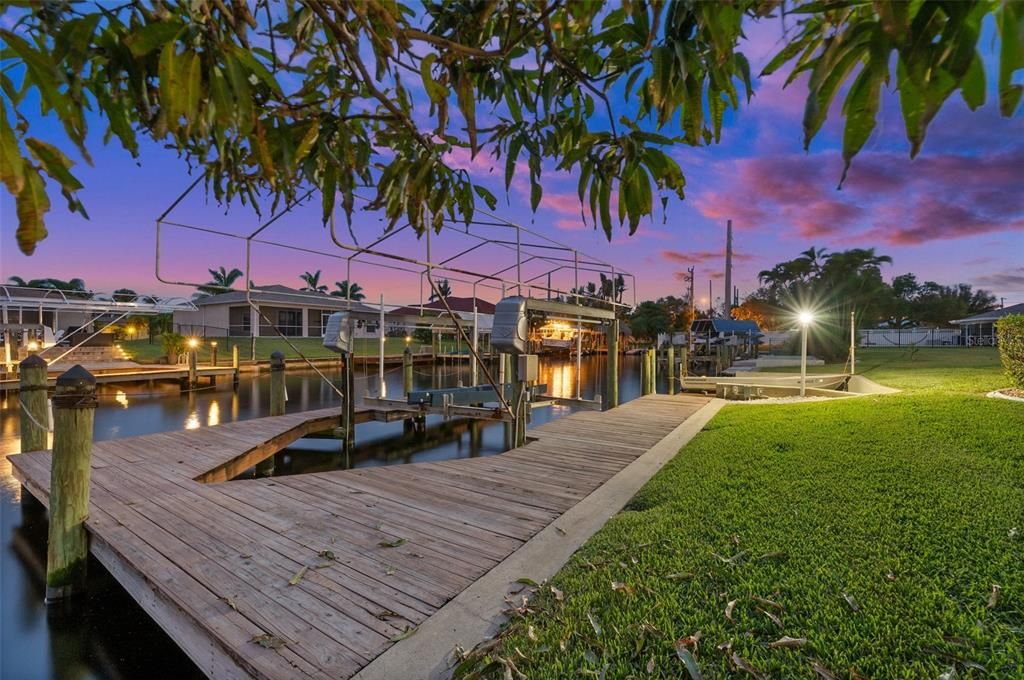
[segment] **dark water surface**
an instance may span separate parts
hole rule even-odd
[[[13,479],[6,455],[17,451],[19,422],[17,394],[0,397],[0,677],[4,680],[60,679],[183,678],[202,677],[196,667],[96,561],[90,557],[88,595],[66,608],[44,606],[47,521],[45,510],[30,498],[22,502],[20,485]],[[257,375],[244,375],[236,391],[224,378],[219,385],[181,396],[177,384],[102,385],[95,417],[95,440],[102,440],[208,426],[269,415],[269,374]],[[491,455],[504,451],[504,424],[428,417],[426,433],[405,433],[402,423],[368,423],[357,426],[356,446],[349,459],[352,468]],[[305,438],[277,456],[275,474],[294,474],[344,468],[347,461],[336,440]],[[292,371],[287,377],[288,413],[338,405],[337,395],[312,371]],[[549,395],[575,397],[576,377],[575,362],[554,359],[541,362],[541,383],[547,384]],[[584,357],[580,374],[581,396],[587,400],[604,391],[605,356]],[[639,358],[624,356],[620,366],[620,402],[639,396]],[[469,385],[468,366],[438,366],[444,386],[456,386],[460,374]],[[376,392],[377,375],[371,368],[368,380],[357,359],[356,393]],[[571,412],[567,407],[535,408],[531,425],[541,424]],[[400,395],[402,386],[401,368],[390,368],[385,374],[389,396]],[[432,380],[430,366],[415,367],[414,389],[430,388]]]

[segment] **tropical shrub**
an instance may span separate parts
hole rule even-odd
[[[168,363],[176,363],[178,356],[184,352],[186,342],[184,336],[179,333],[173,332],[164,332],[160,337],[164,353],[167,357]]]
[[[996,324],[996,332],[1000,356],[1004,369],[1016,388],[1024,390],[1024,314],[1013,314],[1000,319]]]

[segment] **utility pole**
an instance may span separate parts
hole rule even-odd
[[[713,296],[712,279],[709,279],[709,294],[708,298],[709,304],[709,318],[714,318],[714,305]]]
[[[733,246],[732,231],[732,222],[731,219],[727,221],[727,235],[726,242],[724,282],[724,316],[731,319],[731,309],[733,302],[732,269]]]

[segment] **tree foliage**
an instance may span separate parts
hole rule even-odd
[[[355,281],[350,283],[347,279],[335,282],[336,290],[330,292],[330,295],[358,301],[365,299],[365,294],[361,285]]]
[[[705,145],[719,139],[725,114],[752,95],[750,65],[739,49],[744,22],[773,18],[779,0],[711,2],[637,0],[613,7],[597,2],[448,0],[412,8],[394,0],[131,1],[121,4],[0,0],[0,10],[19,12],[14,28],[0,28],[4,45],[0,55],[0,178],[17,203],[19,248],[29,255],[46,235],[47,185],[58,186],[71,210],[86,215],[72,161],[59,147],[69,142],[89,164],[88,125],[97,120],[134,156],[143,138],[170,147],[203,172],[206,188],[218,201],[256,204],[267,193],[277,202],[299,200],[311,187],[320,193],[325,222],[334,214],[337,200],[350,219],[360,190],[372,186],[366,208],[382,211],[391,226],[404,219],[419,233],[451,221],[471,221],[477,199],[494,208],[497,197],[444,160],[453,148],[488,154],[503,165],[507,192],[521,162],[528,171],[531,209],[538,210],[545,164],[577,176],[581,213],[610,237],[616,223],[633,231],[673,196],[684,198],[684,173],[668,152],[673,144]],[[794,74],[811,73],[805,129],[808,141],[821,126],[833,97],[846,86],[844,154],[848,164],[873,129],[882,86],[889,81],[889,54],[897,54],[897,83],[913,155],[920,147],[927,124],[958,88],[972,108],[984,101],[984,71],[976,50],[980,24],[986,14],[996,13],[1000,38],[1000,110],[1010,116],[1019,104],[1022,88],[1011,80],[1024,61],[1021,33],[1024,10],[1015,3],[984,0],[930,0],[903,4],[854,0],[811,0],[789,10],[804,17],[766,72],[794,60]],[[60,132],[48,141],[26,113],[36,108],[59,123]],[[429,100],[426,117],[415,109]]]
[[[229,271],[223,265],[216,269],[208,269],[211,279],[208,283],[197,288],[201,293],[208,294],[217,294],[230,291],[234,282],[243,276],[243,272],[239,268],[234,268]],[[250,285],[250,289],[256,287]]]

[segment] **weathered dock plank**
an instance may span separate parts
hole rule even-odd
[[[338,408],[284,415],[199,429],[94,443],[90,516],[87,522],[93,554],[210,677],[301,678],[349,678],[401,637],[681,424],[709,400],[702,397],[649,395],[607,412],[580,412],[529,430],[529,444],[504,454],[478,458],[233,481],[227,480],[302,436],[337,424]],[[15,473],[31,493],[47,504],[51,453],[42,451],[8,457]],[[360,410],[356,419],[372,421],[378,408]]]

